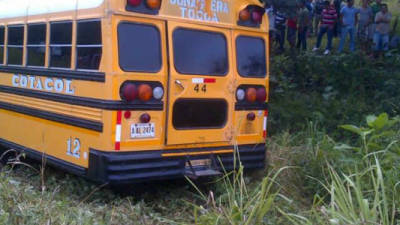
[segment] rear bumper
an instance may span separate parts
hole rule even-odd
[[[214,170],[223,172],[223,168],[228,171],[232,170],[240,164],[236,163],[240,160],[245,169],[262,169],[265,165],[266,148],[264,144],[257,145],[244,145],[238,146],[238,150],[236,156],[232,153],[217,153],[222,148],[210,148],[206,151],[217,152],[213,154],[198,155],[168,156],[163,156],[167,151],[119,152],[107,152],[91,149],[89,159],[89,167],[87,174],[89,178],[97,182],[104,183],[108,183],[112,185],[136,183],[155,180],[161,180],[183,178],[187,173],[188,169],[187,162],[191,160],[206,159],[211,161],[210,167]],[[184,149],[184,153],[192,152],[196,152],[196,149]],[[221,147],[226,150],[233,150],[233,146]],[[193,171],[193,166],[189,169]],[[234,164],[235,159],[238,161]]]

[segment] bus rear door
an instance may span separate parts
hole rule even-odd
[[[233,139],[232,121],[234,106],[234,97],[235,87],[232,70],[231,57],[232,53],[231,34],[230,30],[205,26],[173,22],[168,22],[168,35],[170,64],[169,73],[168,111],[167,126],[167,145],[215,143],[227,144]]]

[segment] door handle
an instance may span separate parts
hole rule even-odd
[[[183,89],[184,89],[184,87],[181,81],[177,80],[175,80],[175,84],[177,84],[179,86]]]

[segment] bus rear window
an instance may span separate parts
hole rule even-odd
[[[155,26],[149,25],[126,22],[121,22],[118,26],[119,63],[122,70],[132,72],[144,72],[155,73],[160,71],[162,65],[161,50],[161,39],[159,30]]]
[[[182,74],[210,75],[221,76],[225,75],[228,70],[227,42],[225,36],[221,33],[212,32],[179,28],[174,31],[173,36],[173,44],[175,67],[178,72]]]
[[[236,39],[237,53],[237,68],[240,75],[244,77],[265,77],[266,73],[266,64],[265,43],[264,39],[260,38],[245,36],[240,36]]]

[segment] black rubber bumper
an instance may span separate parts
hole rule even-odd
[[[236,156],[234,153],[216,154],[209,154],[198,156],[182,156],[166,157],[162,155],[167,151],[119,152],[106,152],[92,149],[90,150],[88,176],[90,179],[100,183],[108,183],[112,185],[138,183],[150,181],[182,178],[187,174],[188,166],[188,161],[206,159],[210,159],[212,169],[223,172],[223,168],[228,171],[232,170],[239,165],[239,159],[245,169],[262,169],[265,165],[266,146],[263,143],[258,145],[243,145],[237,147]],[[220,148],[207,148],[208,151],[216,151],[222,149]],[[184,152],[196,152],[196,149],[185,149]],[[234,149],[233,146],[221,147],[227,149]],[[168,153],[174,152],[174,150],[169,150]]]

